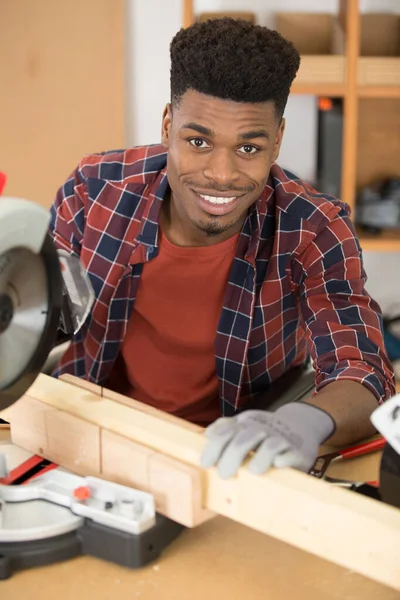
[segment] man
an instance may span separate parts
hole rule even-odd
[[[379,306],[367,295],[361,253],[346,206],[335,198],[326,197],[276,165],[285,125],[283,115],[290,87],[299,67],[299,55],[294,46],[272,30],[227,18],[196,24],[177,33],[171,44],[171,99],[162,116],[162,144],[87,156],[59,191],[52,207],[51,233],[57,246],[79,255],[93,282],[96,298],[92,314],[64,356],[54,375],[70,372],[207,427],[208,439],[202,458],[204,467],[217,464],[222,477],[231,477],[249,454],[255,451],[248,467],[255,473],[263,473],[272,465],[309,470],[323,441],[343,445],[374,433],[369,417],[378,404],[394,394],[394,376],[384,348]],[[310,352],[315,369],[315,392],[308,401],[288,404],[274,412],[251,409],[253,400],[267,395],[271,383],[306,361]]]

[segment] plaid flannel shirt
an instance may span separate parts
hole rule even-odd
[[[373,392],[379,403],[395,393],[393,370],[384,349],[380,308],[366,291],[361,252],[346,205],[334,198],[323,195],[274,164],[263,194],[250,209],[243,225],[232,265],[215,341],[215,360],[222,415],[231,415],[244,408],[253,397],[268,390],[269,385],[291,367],[303,363],[310,354],[315,370],[316,392],[331,381],[347,379],[360,382]],[[72,342],[53,375],[68,373],[102,385],[106,383],[123,342],[144,265],[158,255],[158,213],[168,188],[165,151],[161,146],[152,145],[86,156],[59,191],[52,206],[50,232],[57,247],[79,256],[89,275],[95,292],[95,301],[90,317]]]

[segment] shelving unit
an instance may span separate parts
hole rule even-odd
[[[331,54],[303,54],[300,69],[290,93],[343,98],[343,131],[341,197],[351,208],[354,214],[356,206],[356,195],[361,186],[371,182],[374,177],[400,175],[400,136],[396,126],[400,119],[400,56],[376,56],[365,55],[365,37],[368,33],[373,36],[372,49],[380,43],[376,36],[376,15],[361,15],[359,0],[340,0]],[[369,235],[359,230],[359,238],[363,249],[380,252],[400,251],[400,233],[388,232],[378,237]],[[388,143],[387,148],[377,146],[377,140],[382,144],[386,144],[385,138],[374,133],[374,126],[370,118],[371,111],[377,101],[387,102],[381,108],[384,117],[378,120],[387,128]],[[183,0],[183,26],[188,26],[195,21],[194,0]],[[378,15],[378,19],[387,19],[387,23],[381,21],[381,25],[396,30],[396,23],[390,22],[387,16]],[[370,180],[365,182],[365,161],[368,166]],[[251,2],[243,1],[243,10],[251,10]],[[366,140],[365,125],[371,128],[371,137]],[[387,165],[382,166],[382,157],[390,153]],[[387,168],[389,172],[383,172],[382,168]],[[299,15],[299,19],[304,19],[304,15]],[[294,36],[297,29],[293,29]]]

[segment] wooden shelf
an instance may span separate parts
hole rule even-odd
[[[357,232],[361,247],[363,251],[388,252],[395,252],[400,251],[400,231],[395,232],[387,231],[379,235],[374,236],[358,229]]]
[[[345,82],[345,66],[346,60],[344,56],[336,55],[303,55],[301,58],[301,64],[295,81],[297,85],[301,84],[322,86],[325,85],[339,85],[344,86]]]
[[[400,86],[400,58],[396,57],[370,57],[360,56],[358,59],[358,63],[357,82],[359,86],[374,86],[382,88],[386,86],[389,88]]]
[[[357,94],[359,98],[374,98],[379,99],[392,98],[396,99],[400,98],[400,85],[394,85],[392,86],[359,86],[357,90]]]
[[[300,68],[292,86],[291,93],[298,95],[300,94],[333,97],[344,97],[346,90],[345,82],[346,60],[345,56],[335,55],[302,55],[301,60]]]
[[[332,97],[344,97],[346,88],[344,84],[330,84],[321,82],[309,83],[310,84],[298,82],[295,80],[294,84],[293,84],[291,89],[291,93],[297,95],[310,95]]]

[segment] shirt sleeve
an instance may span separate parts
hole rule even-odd
[[[55,198],[50,210],[51,219],[50,221],[49,232],[57,249],[61,249],[80,257],[82,239],[83,239],[86,211],[88,193],[86,183],[80,172],[79,166],[58,190]]]
[[[56,248],[65,250],[70,254],[80,257],[85,225],[87,201],[88,196],[86,183],[78,167],[58,190],[50,210],[50,218],[49,233]],[[66,372],[85,379],[85,356],[82,333],[78,332],[72,339],[71,343],[51,375],[56,378]]]
[[[311,356],[316,373],[316,393],[329,383],[336,380],[353,380],[365,385],[375,396],[379,404],[396,393],[393,369],[385,350],[381,310],[378,304],[367,292],[365,286],[367,278],[363,265],[361,249],[352,223],[344,207],[314,238],[299,258],[298,263],[301,273],[299,292],[301,312],[310,344]]]

